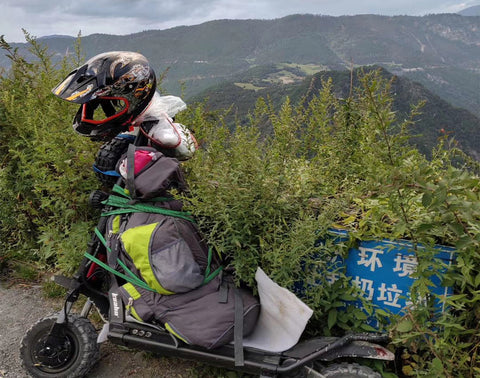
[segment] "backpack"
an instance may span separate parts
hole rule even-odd
[[[148,148],[132,146],[120,163],[127,167],[122,174],[125,180],[125,188],[114,186],[113,192],[104,203],[109,210],[102,214],[107,218],[104,239],[108,252],[108,266],[121,274],[125,282],[117,290],[129,314],[139,321],[163,324],[165,328],[179,339],[187,343],[211,349],[229,342],[249,334],[254,328],[260,309],[259,301],[250,291],[237,288],[234,284],[232,275],[224,272],[218,255],[214,254],[204,241],[193,219],[189,214],[182,211],[182,203],[169,195],[170,189],[185,190],[186,186],[178,161]],[[129,171],[128,166],[135,167],[134,174]],[[135,161],[140,156],[140,165]]]

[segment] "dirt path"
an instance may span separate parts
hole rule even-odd
[[[53,314],[61,308],[61,300],[44,299],[40,285],[25,285],[17,284],[10,287],[0,281],[0,378],[19,378],[28,377],[21,365],[19,354],[19,346],[24,333],[41,318]],[[185,378],[202,376],[205,369],[200,365],[187,361],[171,358],[158,357],[146,352],[133,351],[113,345],[107,342],[101,345],[101,358],[87,377],[93,378],[146,377],[180,377]]]

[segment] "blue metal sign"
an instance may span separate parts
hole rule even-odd
[[[411,276],[416,271],[418,263],[414,248],[410,242],[401,240],[400,241],[382,240],[380,241],[363,241],[359,243],[358,247],[350,249],[345,260],[338,256],[334,263],[345,265],[346,275],[364,292],[364,297],[383,310],[396,314],[401,313],[411,304],[410,290],[415,279]],[[441,259],[448,267],[453,261],[455,252],[454,248],[443,246],[435,246],[435,258]],[[432,275],[430,279],[434,285],[430,291],[434,295],[447,296],[452,294],[452,287],[443,287],[437,275]],[[340,241],[348,239],[347,232],[340,230],[333,230],[332,235]],[[437,311],[444,311],[443,304],[438,302]],[[331,280],[335,280],[333,272]]]

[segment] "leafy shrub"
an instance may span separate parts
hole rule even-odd
[[[75,270],[78,259],[73,256],[81,256],[89,234],[84,232],[91,223],[91,215],[87,205],[88,192],[95,187],[91,168],[98,145],[75,135],[71,127],[74,109],[67,103],[52,96],[51,89],[63,79],[80,58],[75,61],[62,60],[56,68],[47,52],[35,39],[26,33],[26,37],[36,61],[28,62],[2,38],[0,44],[13,63],[11,70],[0,78],[0,148],[2,159],[0,163],[0,183],[2,216],[0,220],[0,246],[4,258],[29,258],[45,263],[58,264],[67,271]]]
[[[363,322],[373,309],[365,302],[366,314],[352,306],[344,308],[345,302],[359,297],[359,291],[341,271],[336,272],[337,279],[332,285],[327,264],[335,253],[344,253],[358,240],[384,239],[410,239],[418,260],[417,278],[411,293],[413,305],[402,320],[378,310],[379,321],[391,331],[394,344],[408,347],[415,359],[406,362],[404,374],[420,374],[430,372],[444,376],[471,376],[478,371],[477,355],[479,314],[478,276],[480,212],[478,164],[471,161],[448,140],[442,140],[429,161],[408,143],[409,129],[414,128],[411,119],[420,112],[422,103],[412,109],[410,118],[400,122],[391,108],[390,84],[376,72],[367,72],[347,99],[338,99],[332,94],[332,82],[324,82],[322,91],[310,101],[295,106],[287,100],[278,112],[265,99],[260,99],[250,117],[250,123],[230,130],[223,121],[225,114],[208,114],[201,104],[184,116],[184,124],[193,125],[203,148],[186,165],[191,192],[186,199],[210,243],[236,270],[238,279],[253,285],[256,267],[260,266],[280,285],[296,290],[300,281],[304,283],[304,299],[315,311],[311,331],[332,334],[342,329],[355,330],[369,329]],[[434,318],[430,291],[432,274],[440,275],[443,282],[454,287],[458,294],[450,298],[440,298],[452,311]],[[439,243],[456,247],[456,265],[444,274],[443,263],[434,258],[434,246]],[[330,227],[342,227],[349,230],[350,242],[343,245],[320,245],[315,241],[325,237]],[[258,125],[270,123],[272,135],[259,135]],[[384,314],[389,317],[390,323],[385,323]]]

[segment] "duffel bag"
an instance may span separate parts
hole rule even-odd
[[[186,343],[212,349],[233,341],[235,327],[241,329],[241,335],[246,336],[253,331],[260,311],[260,304],[258,300],[250,291],[235,287],[230,276],[221,274],[208,283],[194,290],[184,293],[172,295],[163,295],[149,291],[128,283],[119,288],[122,299],[129,313],[140,321],[162,323],[169,332]],[[237,324],[234,323],[237,316]]]

